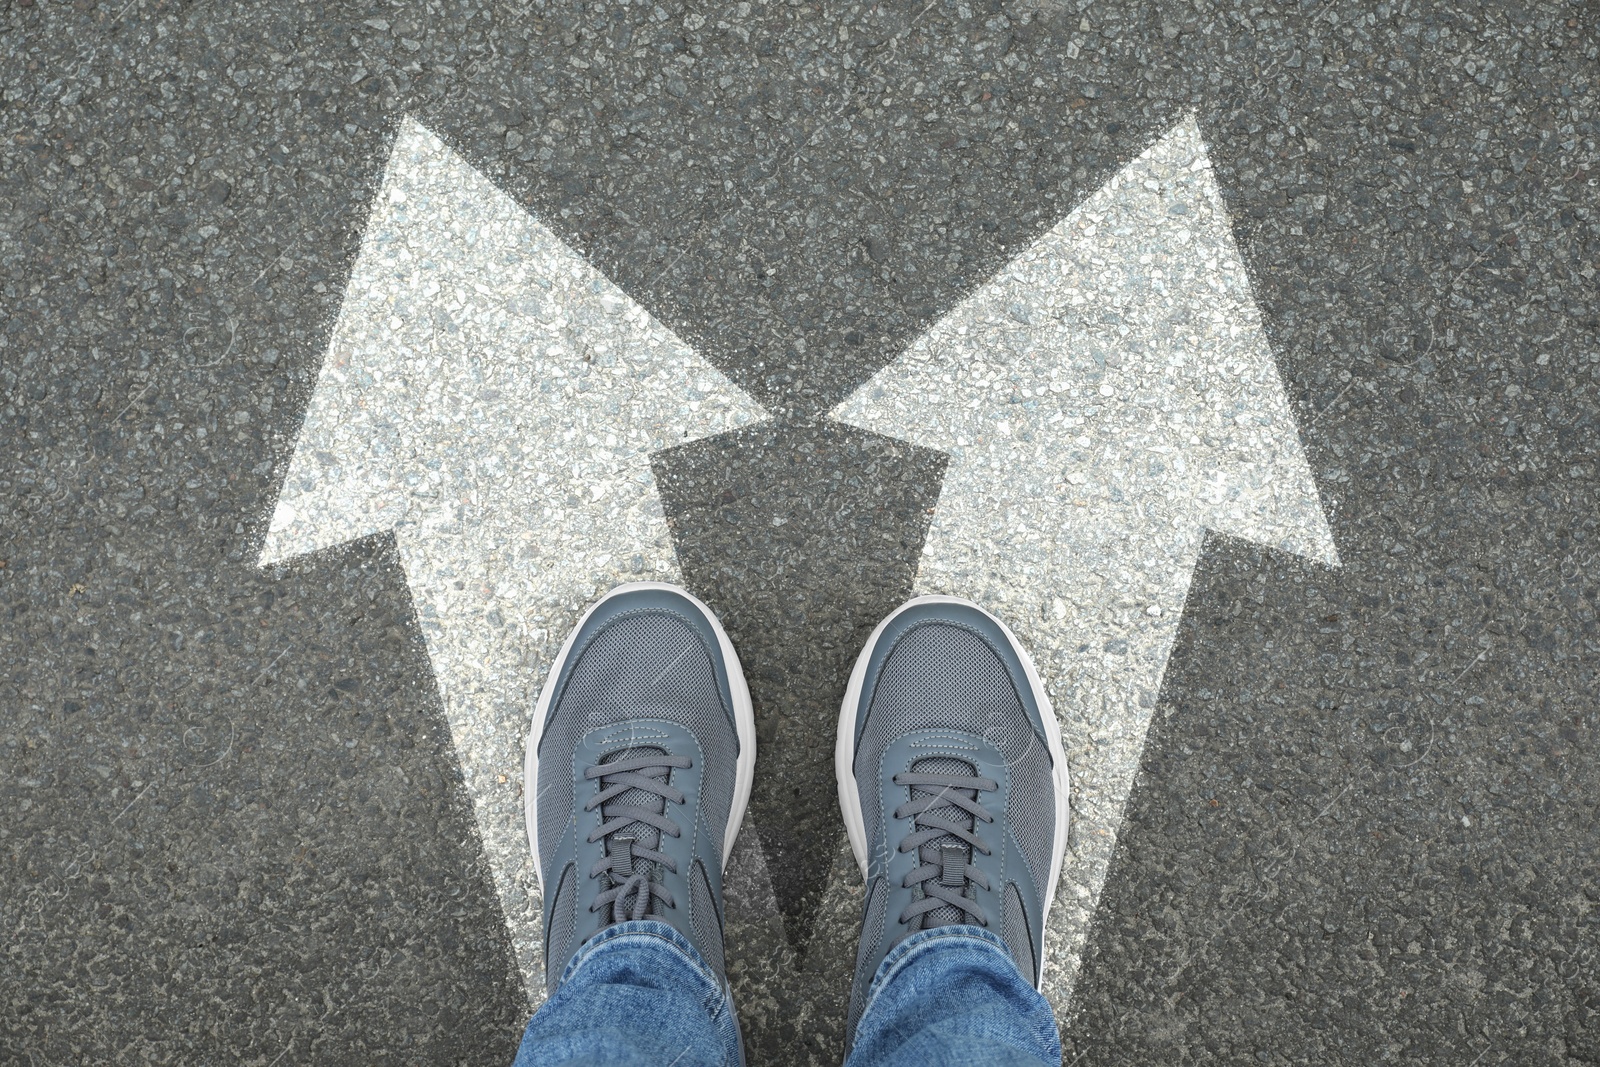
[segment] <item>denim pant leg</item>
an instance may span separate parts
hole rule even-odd
[[[620,923],[602,931],[579,948],[565,969],[555,993],[533,1014],[512,1067],[662,1067],[738,1067],[742,1062],[740,1035],[728,990],[684,937],[667,924],[647,920]]]
[[[975,1063],[1003,1067],[1059,1067],[1062,1058],[1059,1037],[1049,1002],[1022,977],[998,936],[974,926],[946,926],[916,933],[892,949],[874,976],[846,1067],[969,1067]]]

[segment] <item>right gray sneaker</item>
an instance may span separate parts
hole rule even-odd
[[[1067,841],[1068,774],[1058,725],[1032,662],[1007,626],[975,604],[949,597],[923,596],[902,605],[876,628],[856,662],[841,711],[836,750],[836,776],[848,836],[867,885],[864,918],[848,1018],[847,1041],[852,1044],[873,976],[894,945],[918,931],[953,923],[987,928],[1003,939],[1022,975],[1036,987],[1043,970],[1043,924],[1055,890]]]

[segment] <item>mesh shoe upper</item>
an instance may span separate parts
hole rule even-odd
[[[669,923],[691,940],[709,964],[720,972],[723,958],[721,873],[726,832],[735,800],[740,745],[730,673],[739,668],[724,661],[713,625],[690,598],[665,588],[648,588],[607,597],[582,623],[548,684],[549,708],[537,744],[536,816],[538,857],[545,894],[546,984],[554,989],[569,958],[584,941],[617,920],[647,918]]]
[[[841,716],[841,729],[854,722],[855,736],[848,783],[860,805],[866,844],[867,903],[848,1024],[853,1035],[873,974],[894,944],[918,930],[955,923],[984,926],[1004,939],[1024,976],[1037,983],[1045,896],[1059,864],[1055,762],[1043,717],[1050,712],[1009,635],[985,612],[966,604],[914,602],[890,619],[862,655],[865,671],[859,697]]]

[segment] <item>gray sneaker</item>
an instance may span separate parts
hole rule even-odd
[[[618,921],[652,919],[672,925],[721,976],[724,972],[722,932],[722,871],[748,803],[756,754],[751,699],[735,651],[711,610],[680,588],[656,582],[619,586],[585,613],[560,651],[539,700],[526,752],[525,787],[527,825],[544,899],[546,982],[552,992],[575,950],[590,937]]]
[[[847,832],[867,886],[862,933],[850,1003],[848,1033],[851,1044],[870,984],[882,961],[896,943],[918,931],[955,923],[984,927],[1003,939],[1023,976],[1037,987],[1043,964],[1043,928],[1064,855],[1068,817],[1068,775],[1058,725],[1032,662],[1008,628],[977,605],[950,597],[924,596],[905,603],[875,629],[854,667],[842,708],[836,750],[836,775]]]

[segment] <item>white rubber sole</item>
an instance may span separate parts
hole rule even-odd
[[[586,610],[575,625],[552,664],[535,710],[525,749],[524,785],[526,829],[540,885],[544,890],[544,880],[537,839],[537,794],[538,750],[553,694],[553,683],[560,675],[584,624],[599,607],[615,596],[641,590],[660,590],[674,592],[686,598],[706,619],[716,636],[729,676],[729,685],[739,746],[735,785],[724,842],[722,861],[725,865],[740,829],[752,789],[756,752],[756,743],[752,701],[739,659],[719,620],[707,606],[680,586],[658,582],[637,582],[617,586]]]
[[[841,707],[836,741],[835,768],[840,804],[850,844],[864,881],[867,876],[867,841],[861,802],[854,774],[856,709],[862,692],[866,670],[882,634],[899,615],[913,607],[930,604],[958,605],[975,609],[995,623],[1017,651],[1040,710],[1046,737],[1046,747],[1052,758],[1056,801],[1056,815],[1049,881],[1042,902],[1041,924],[1046,920],[1055,897],[1067,845],[1070,811],[1070,779],[1059,726],[1045,689],[1030,655],[1012,631],[996,616],[971,601],[943,595],[925,595],[908,600],[882,621],[869,637],[854,666]],[[1042,944],[1040,974],[1042,981],[1044,953]]]

